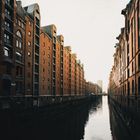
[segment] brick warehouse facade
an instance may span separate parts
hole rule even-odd
[[[76,55],[71,52],[71,47],[64,47],[64,38],[61,34],[57,36],[57,29],[55,25],[51,25],[40,27],[41,16],[40,15],[40,10],[38,4],[33,4],[26,7],[22,7],[21,1],[9,0],[0,0],[0,16],[3,18],[0,18],[0,96],[10,96],[14,95],[18,96],[29,95],[27,96],[34,95],[81,95],[85,94],[85,85],[84,71],[83,64],[77,59]]]
[[[126,98],[131,98],[136,101],[136,100],[140,95],[140,10],[140,1],[138,0],[131,0],[130,2],[122,12],[125,18],[125,27],[121,29],[121,34],[117,37],[118,41],[118,43],[116,45],[116,50],[114,56],[114,64],[112,68],[112,70],[110,74],[109,85],[109,94],[113,96],[116,96],[116,98],[119,98],[119,96]],[[123,103],[125,103],[125,98],[124,101]]]

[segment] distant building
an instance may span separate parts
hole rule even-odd
[[[86,82],[86,84],[85,88],[86,94],[94,94],[99,95],[97,94],[101,93],[102,89],[101,88],[98,84],[90,82]]]
[[[102,80],[98,80],[97,83],[97,84],[101,89],[101,93],[103,89],[103,81]]]

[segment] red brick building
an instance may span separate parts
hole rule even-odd
[[[39,68],[40,54],[40,20],[41,20],[40,16],[40,12],[39,5],[37,4],[34,4],[30,5],[24,8],[26,12],[27,15],[31,18],[33,22],[30,22],[29,22],[25,25],[28,26],[30,26],[30,23],[31,23],[31,26],[33,26],[33,30],[29,30],[32,28],[28,27],[27,27],[26,32],[26,42],[27,42],[31,40],[32,39],[31,45],[32,45],[31,47],[33,48],[31,53],[29,50],[30,49],[25,49],[29,51],[28,52],[24,52],[29,56],[26,57],[31,57],[32,55],[31,65],[32,65],[32,70],[30,66],[28,66],[27,69],[29,67],[29,71],[26,71],[26,68],[25,68],[25,75],[31,74],[30,72],[31,69],[32,73],[31,77],[33,82],[32,81],[32,85],[31,85],[33,90],[32,94],[35,95],[39,95],[39,77],[40,79],[39,70],[40,72]],[[30,86],[28,82],[27,84],[27,88],[31,87]],[[28,37],[30,39],[27,41]],[[25,61],[27,60],[25,57]],[[28,47],[30,47],[29,44]],[[31,58],[28,58],[30,59],[31,59]],[[26,72],[28,72],[27,74]]]
[[[44,32],[42,28],[40,35],[40,43],[41,41],[40,48],[40,57],[41,55],[40,60],[40,95],[52,95],[52,43],[53,45],[52,40],[45,31]]]
[[[122,14],[124,15],[125,19],[125,27],[121,29],[121,33],[120,34],[117,38],[118,39],[118,43],[116,45],[116,50],[114,56],[114,65],[110,74],[109,85],[109,91],[110,95],[114,95],[119,97],[119,96],[132,98],[137,97],[140,95],[140,48],[140,11],[139,13],[140,5],[140,1],[138,0],[131,0],[124,10],[122,10]]]
[[[15,53],[14,38],[15,23],[16,15],[15,11],[16,7],[16,2],[15,0],[7,1],[1,0],[0,3],[0,93],[1,95],[5,95],[9,96],[15,94],[15,89],[14,68],[15,58],[14,51]]]
[[[45,26],[40,29],[40,23],[41,19],[39,6],[38,4],[34,4],[24,7],[22,7],[21,1],[16,2],[15,0],[1,0],[0,3],[0,58],[0,95],[9,96],[14,95],[19,96],[23,96],[54,95],[80,95],[84,94],[85,86],[84,74],[84,70],[82,64],[77,60],[76,55],[71,53],[71,47],[64,47],[64,38],[61,34],[57,36],[57,30],[55,24]]]
[[[63,95],[63,87],[64,89],[63,84],[64,81],[63,76],[63,64],[64,60],[63,62],[63,57],[64,43],[64,37],[62,35],[58,35],[57,38],[58,41],[60,45],[60,74],[59,72],[60,76],[60,95]]]
[[[63,94],[65,95],[69,95],[70,93],[70,85],[71,87],[70,82],[70,59],[71,49],[68,45],[68,47],[64,47],[63,56]]]

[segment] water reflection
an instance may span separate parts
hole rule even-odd
[[[53,115],[49,117],[43,113],[39,113],[35,115],[36,116],[30,114],[26,114],[26,117],[22,118],[18,115],[11,113],[7,112],[4,116],[0,118],[1,123],[0,127],[1,127],[3,131],[0,131],[0,140],[3,136],[1,135],[3,134],[5,138],[19,140],[29,140],[27,139],[34,140],[88,140],[122,140],[126,139],[129,140],[130,136],[129,137],[127,130],[123,127],[122,123],[115,113],[112,107],[108,107],[108,102],[107,97],[102,97],[104,98],[100,98],[93,103],[83,104],[85,105],[75,107],[65,111],[60,114],[57,115],[57,117]]]
[[[0,119],[1,121],[1,126],[3,130],[4,131],[0,134],[5,134],[4,135],[5,138],[9,139],[24,140],[30,139],[31,140],[36,140],[34,139],[41,140],[80,140],[84,139],[84,135],[85,125],[88,122],[89,118],[89,111],[91,115],[92,114],[98,110],[96,109],[101,107],[101,99],[99,99],[93,103],[87,103],[81,106],[76,106],[72,108],[69,108],[69,111],[65,110],[65,112],[58,113],[58,116],[50,115],[52,117],[49,117],[43,113],[36,114],[35,116],[30,114],[26,114],[26,116],[22,118],[19,115],[11,113],[5,113],[5,116]],[[0,136],[4,137],[2,135],[0,135]]]
[[[129,131],[128,129],[124,124],[124,123],[118,115],[111,104],[110,103],[109,108],[110,120],[110,124],[113,137],[113,140],[135,140],[135,138],[131,136]]]
[[[88,122],[86,126],[85,127],[85,132],[84,139],[87,140],[110,140],[112,139],[110,127],[109,120],[109,113],[108,106],[107,97],[103,97],[103,99],[102,99],[100,104],[96,107],[96,112],[92,113],[90,113]]]

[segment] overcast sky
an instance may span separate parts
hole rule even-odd
[[[27,0],[22,0],[23,7],[30,4],[38,3],[40,7],[41,15],[41,24],[42,26],[51,24],[55,24],[57,28],[57,34],[61,34],[64,36],[65,46],[71,46],[73,53],[77,53],[78,58],[81,60],[84,65],[85,73],[85,77],[87,81],[97,82],[97,80],[103,80],[104,90],[106,90],[108,85],[108,81],[109,75],[113,62],[114,45],[117,41],[116,38],[119,34],[121,29],[124,25],[124,18],[121,14],[121,10],[125,8],[129,0]]]

